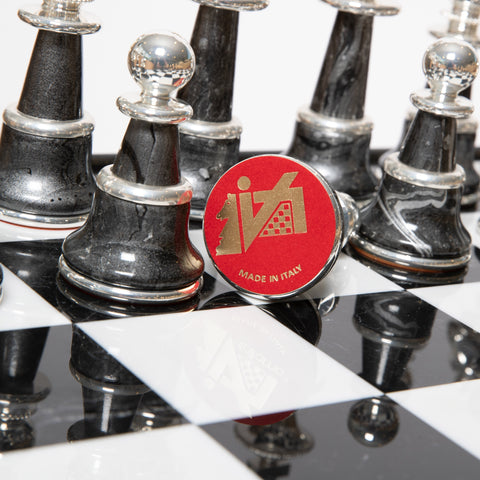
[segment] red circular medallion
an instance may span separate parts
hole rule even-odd
[[[306,165],[290,158],[278,155],[262,155],[240,162],[225,173],[213,188],[206,205],[204,217],[204,236],[208,252],[217,268],[224,278],[236,287],[248,293],[270,297],[286,297],[304,290],[328,273],[340,248],[341,226],[339,206],[334,192],[321,175]]]

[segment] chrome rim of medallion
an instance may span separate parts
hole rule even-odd
[[[223,173],[238,162],[242,125],[232,114],[233,95],[239,20],[239,12],[244,11],[254,11],[264,9],[269,3],[265,0],[193,0],[200,3],[191,39],[191,44],[196,56],[197,70],[191,82],[179,93],[179,97],[193,106],[193,117],[180,125],[180,165],[183,173],[193,187],[191,218],[202,221],[207,198],[212,188]]]
[[[80,289],[113,301],[133,303],[174,303],[194,297],[202,285],[203,259],[191,244],[188,234],[188,219],[192,194],[191,185],[181,176],[178,164],[178,124],[191,116],[192,110],[188,104],[176,98],[176,92],[188,82],[194,73],[195,61],[193,49],[179,36],[168,32],[141,36],[132,47],[129,54],[129,71],[141,88],[141,95],[121,97],[117,100],[118,109],[130,118],[124,140],[113,165],[105,166],[97,176],[97,185],[91,213],[85,225],[65,239],[59,261],[59,269],[65,279]]]
[[[19,102],[6,108],[3,115],[3,126],[0,150],[0,219],[14,224],[51,229],[76,228],[84,222],[90,209],[94,188],[94,181],[91,169],[91,136],[94,126],[92,119],[82,111],[82,35],[99,31],[100,24],[93,16],[85,15],[81,10],[82,4],[89,0],[44,0],[40,6],[20,9],[18,13],[21,20],[39,29]]]
[[[338,9],[334,25],[320,75],[310,105],[299,108],[292,143],[287,151],[288,155],[303,161],[320,172],[330,183],[335,190],[345,192],[352,196],[362,210],[370,203],[378,186],[378,181],[369,170],[370,141],[373,128],[373,124],[364,114],[374,16],[390,16],[398,14],[398,7],[371,0],[322,0]]]
[[[471,101],[457,94],[470,86],[478,73],[478,61],[474,48],[466,42],[452,38],[438,40],[428,48],[423,58],[423,69],[430,87],[411,95],[411,100],[418,110],[400,151],[390,155],[385,159],[383,182],[372,206],[362,219],[362,226],[350,241],[352,248],[371,261],[413,271],[440,272],[465,267],[470,258],[471,239],[460,218],[460,204],[465,174],[463,168],[455,163],[455,151],[456,119],[470,115],[473,108]]]

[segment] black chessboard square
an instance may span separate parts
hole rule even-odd
[[[461,379],[476,378],[476,354],[471,362],[475,364],[473,373],[466,375],[461,353],[465,346],[456,340],[458,332],[466,329],[464,325],[408,291],[394,291],[336,298],[336,303],[331,312],[322,318],[321,335],[317,347],[382,391],[389,392],[455,382]]]
[[[317,480],[366,478],[395,480],[412,479],[446,479],[471,480],[478,477],[479,461],[461,448],[387,397],[380,397],[351,402],[334,404],[285,413],[282,420],[275,423],[265,424],[264,418],[250,420],[251,425],[231,421],[201,427],[263,479]]]

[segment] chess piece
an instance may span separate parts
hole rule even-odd
[[[179,93],[179,97],[193,106],[193,117],[180,125],[181,170],[185,177],[193,185],[193,192],[191,218],[202,219],[206,201],[213,186],[223,173],[239,160],[239,147],[242,128],[238,120],[232,117],[232,109],[239,16],[240,11],[260,10],[268,6],[268,0],[229,1],[225,0],[194,0],[200,4],[191,41],[191,45],[195,53],[197,66],[195,74],[187,86]]]
[[[70,368],[72,375],[82,386],[82,392],[84,411],[84,418],[71,426],[68,432],[68,437],[70,441],[128,432],[131,428],[137,409],[143,394],[150,390],[145,385],[88,336],[78,326],[73,326]]]
[[[462,207],[474,207],[478,199],[478,191],[480,182],[480,178],[473,166],[475,158],[475,145],[476,133],[478,126],[478,121],[471,116],[457,120],[457,126],[456,149],[455,154],[456,158],[456,162],[464,168],[466,176],[462,198]],[[480,45],[480,39],[477,33],[480,15],[480,1],[476,0],[453,0],[452,12],[444,12],[448,18],[448,25],[447,29],[435,29],[430,32],[436,37],[440,38],[451,36],[465,41],[471,44],[477,49]],[[460,93],[467,98],[471,98],[471,88],[467,88]]]
[[[480,333],[473,329],[457,321],[451,320],[448,326],[448,334],[449,342],[452,348],[452,365],[457,375],[456,381],[462,381],[480,378]]]
[[[364,117],[364,109],[373,21],[374,15],[395,15],[399,10],[395,7],[382,5],[373,0],[323,0],[339,9],[320,75],[311,104],[298,112],[294,138],[287,155],[302,160],[325,176],[334,189],[350,194],[358,202],[360,209],[371,200],[378,183],[371,173],[369,167],[369,148],[373,124]]]
[[[4,113],[4,123],[0,143],[0,213],[5,221],[22,225],[33,225],[54,228],[73,227],[84,221],[90,209],[94,187],[94,181],[90,166],[92,121],[82,113],[82,35],[96,32],[101,27],[96,21],[80,12],[83,2],[92,0],[44,0],[39,8],[19,9],[20,18],[39,30],[20,99],[17,106],[9,106]]]
[[[51,388],[47,377],[38,371],[39,364],[41,359],[48,334],[50,328],[36,328],[23,330],[0,332],[0,346],[2,353],[0,365],[0,452],[33,446],[35,439],[35,433],[29,421],[37,409],[36,405],[47,397]]]
[[[192,115],[190,106],[174,98],[177,89],[182,87],[193,75],[195,60],[190,46],[178,35],[165,33],[141,36],[129,52],[129,66],[132,77],[143,87],[140,99],[119,98],[117,103],[121,111],[131,117],[121,148],[113,165],[103,168],[97,177],[97,187],[91,212],[85,225],[65,239],[59,264],[62,275],[76,287],[105,298],[128,303],[158,303],[178,301],[193,297],[202,285],[203,259],[193,247],[188,236],[188,219],[192,194],[191,186],[180,175],[178,164],[178,135],[177,124]]]
[[[468,116],[472,111],[471,101],[456,94],[472,83],[478,71],[477,57],[473,48],[465,42],[454,39],[444,39],[438,41],[428,48],[424,57],[423,66],[430,88],[411,96],[412,103],[419,109],[399,153],[394,153],[385,160],[383,181],[374,202],[364,217],[360,230],[351,237],[350,244],[357,253],[376,263],[417,272],[445,272],[465,268],[470,258],[470,237],[460,220],[460,207],[463,184],[465,177],[463,169],[454,162],[456,119]]]

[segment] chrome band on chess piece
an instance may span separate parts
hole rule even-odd
[[[468,117],[472,110],[471,101],[457,96],[460,91],[470,86],[477,74],[479,66],[474,49],[466,42],[452,38],[438,40],[426,50],[423,62],[423,69],[431,88],[411,96],[411,100],[419,109],[399,153],[390,154],[385,160],[383,180],[379,191],[370,209],[365,213],[359,231],[351,237],[350,243],[356,253],[374,263],[427,274],[434,274],[464,269],[470,258],[471,239],[460,218],[460,207],[465,174],[462,167],[455,163],[456,118]]]
[[[398,6],[387,3],[384,4],[375,0],[322,0],[324,1],[338,9],[338,10],[355,14],[366,15],[390,16],[398,14],[400,10]]]
[[[267,7],[269,3],[269,0],[193,0],[202,5],[219,8],[238,11],[252,11],[261,10]]]
[[[81,7],[83,3],[91,2],[93,0],[43,0],[42,6],[36,7],[29,7],[21,8],[18,12],[19,18],[25,22],[39,29],[51,31],[58,33],[77,34],[83,35],[97,32],[102,27],[94,16],[81,12]]]
[[[91,212],[85,225],[65,240],[59,262],[59,270],[63,277],[74,286],[89,293],[112,301],[136,304],[152,304],[175,303],[192,299],[202,287],[203,260],[191,243],[188,234],[188,218],[192,193],[191,185],[182,178],[178,164],[178,124],[191,114],[190,106],[175,98],[177,90],[185,85],[193,75],[195,64],[193,49],[179,36],[168,32],[141,36],[132,47],[128,56],[130,73],[141,88],[141,96],[130,100],[123,96],[117,103],[119,109],[131,118],[120,150],[113,165],[104,167],[97,177],[97,187]]]

